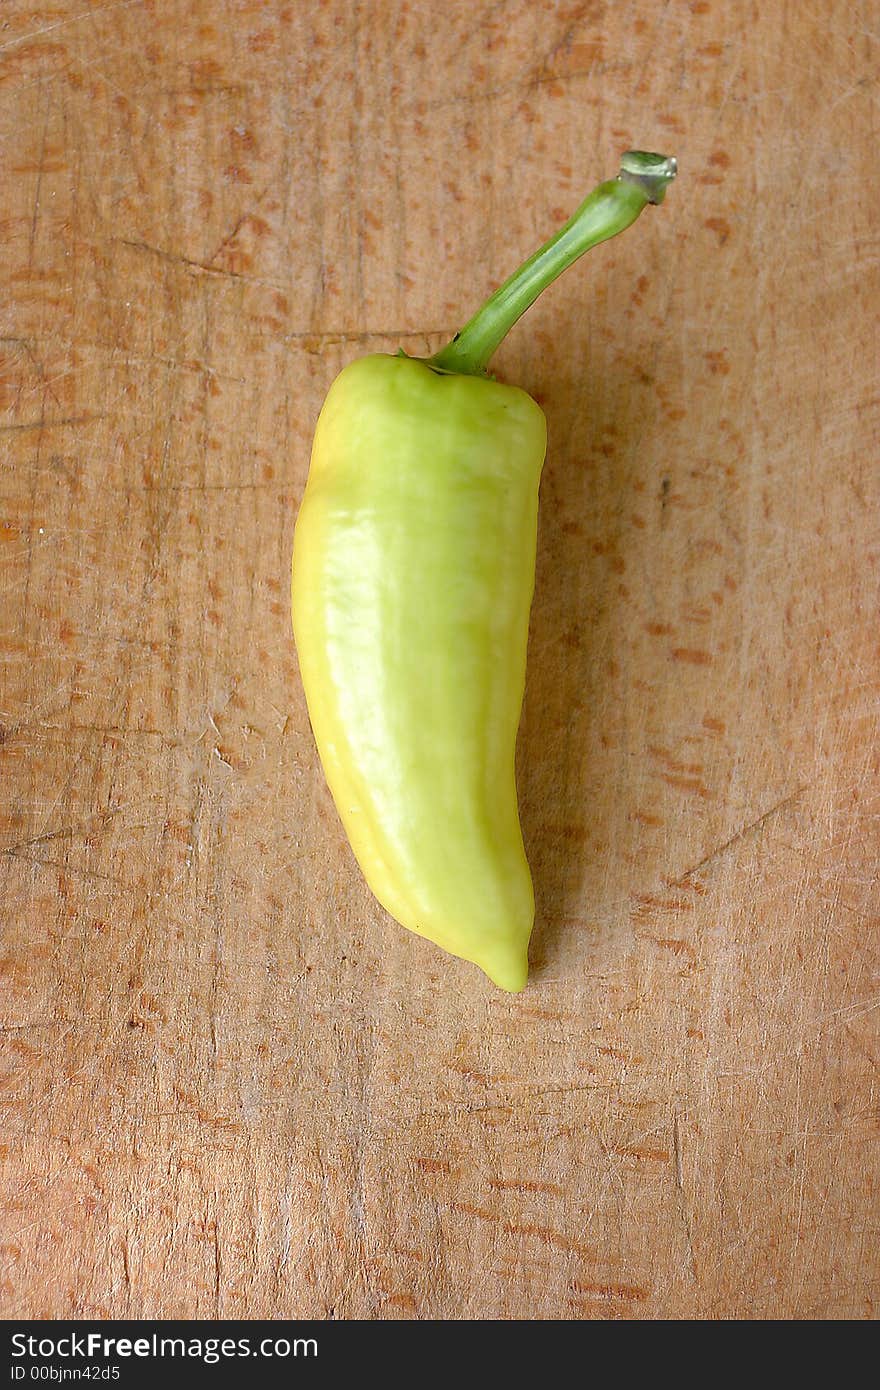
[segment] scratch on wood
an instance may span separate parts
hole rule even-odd
[[[215,1216],[213,1231],[214,1239],[214,1291],[215,1319],[219,1319],[221,1315],[221,1285],[222,1279],[220,1242],[218,1224]]]
[[[810,784],[805,783],[776,803],[754,820],[736,832],[726,841],[708,854],[695,865],[686,870],[681,876],[682,881],[698,873],[750,834],[761,829],[768,820],[795,800],[806,790]]]
[[[692,1280],[696,1281],[696,1267],[692,1236],[691,1222],[684,1189],[683,1163],[680,1118],[679,1113],[676,1109],[673,1114],[673,1139],[674,1173],[678,1205],[686,1240]]]
[[[134,5],[143,5],[144,0],[119,0],[119,2],[99,7],[82,10],[77,14],[39,29],[30,31],[15,38],[0,46],[0,54],[28,41],[32,41],[58,29],[72,26],[79,23],[85,19],[94,19],[107,12],[130,8]]]
[[[678,1112],[675,1111],[673,1121],[673,1144],[675,1164],[675,1173],[676,1185],[680,1193],[683,1193],[682,1153],[681,1151],[680,1124]]]
[[[113,239],[116,243],[153,256],[168,263],[182,266],[188,270],[222,279],[229,279],[270,289],[279,290],[290,289],[289,283],[278,283],[215,266],[208,263],[151,245],[143,241],[117,237]]]
[[[107,418],[101,414],[91,414],[57,419],[47,419],[43,418],[17,423],[0,424],[0,433],[13,433],[37,430],[44,432],[51,429],[89,424]]]

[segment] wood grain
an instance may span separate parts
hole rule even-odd
[[[878,1307],[878,1019],[878,286],[876,11],[870,4],[495,3],[120,0],[100,5],[11,1],[0,12],[0,157],[3,166],[0,473],[4,1138],[2,1304],[5,1316],[427,1318],[862,1318]],[[498,355],[498,371],[541,401],[550,425],[519,781],[539,904],[530,988],[514,999],[389,921],[364,887],[323,784],[298,679],[286,593],[292,533],[316,412],[336,371],[364,350],[431,351],[633,144],[678,154],[681,174],[666,203],[551,289]]]

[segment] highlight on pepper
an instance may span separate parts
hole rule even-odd
[[[295,527],[292,581],[293,627],[308,711],[326,779],[356,858],[377,900],[400,924],[477,966],[500,988],[515,993],[525,988],[535,900],[519,822],[514,766],[515,748],[524,692],[529,616],[535,577],[538,492],[546,445],[545,415],[528,394],[487,376],[488,362],[506,334],[547,285],[586,251],[629,227],[649,203],[660,203],[677,169],[673,158],[634,150],[623,155],[619,176],[596,187],[565,225],[497,290],[446,347],[429,359],[374,354],[347,365],[331,386],[317,422],[307,484]]]

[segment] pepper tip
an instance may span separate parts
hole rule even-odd
[[[525,951],[513,948],[502,953],[495,953],[492,959],[480,963],[481,968],[491,981],[498,987],[508,993],[515,994],[521,993],[525,989],[528,973],[528,959]]]

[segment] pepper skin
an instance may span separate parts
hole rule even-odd
[[[524,391],[480,378],[442,373],[415,359],[375,355],[352,363],[336,378],[318,420],[307,488],[296,527],[293,580],[294,629],[309,711],[327,780],[357,859],[376,897],[398,922],[477,965],[501,988],[519,992],[524,986],[535,902],[518,817],[514,769],[516,736],[524,690],[529,616],[535,573],[538,486],[547,440],[543,412]]]
[[[547,445],[543,411],[523,390],[488,379],[484,366],[500,338],[541,289],[573,259],[570,228],[591,223],[581,239],[592,245],[628,225],[652,197],[634,178],[601,185],[559,234],[502,287],[444,351],[428,361],[374,354],[348,365],[332,385],[317,422],[308,480],[295,530],[292,589],[294,632],[309,713],[327,782],[359,864],[376,898],[400,924],[477,965],[502,989],[516,993],[525,987],[535,900],[518,815],[514,765],[517,731],[524,692],[529,615],[535,576],[538,486]]]

